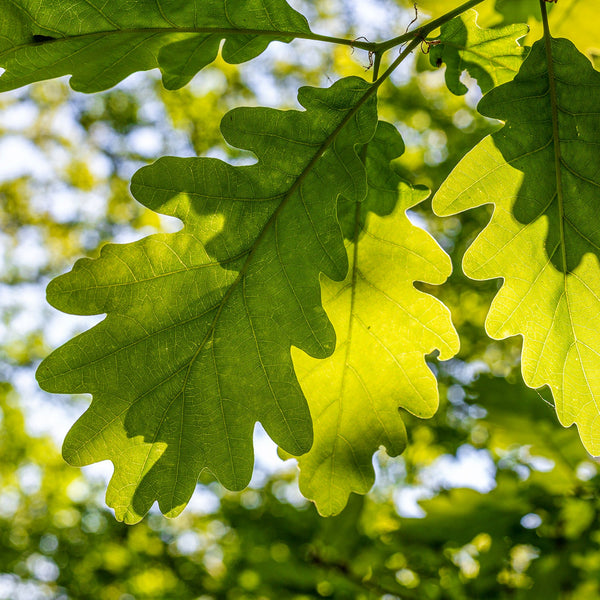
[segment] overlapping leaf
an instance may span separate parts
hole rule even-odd
[[[504,277],[504,284],[494,301],[486,322],[487,333],[497,339],[519,334],[524,338],[522,368],[526,383],[533,388],[548,384],[553,393],[559,418],[564,425],[577,423],[585,448],[593,454],[600,454],[600,271],[598,259],[600,252],[600,168],[598,139],[600,135],[600,75],[570,41],[550,38],[548,52],[543,41],[537,42],[515,80],[492,91],[481,101],[479,109],[483,114],[503,120],[506,124],[500,131],[485,139],[462,160],[433,200],[437,214],[448,215],[490,202],[495,204],[493,218],[465,256],[464,267],[466,274],[477,279]]]
[[[0,91],[13,89],[35,81],[71,74],[71,86],[78,91],[93,92],[109,88],[132,73],[161,66],[165,86],[171,90],[183,86],[199,71],[216,58],[221,40],[225,39],[222,58],[231,63],[241,63],[256,57],[274,40],[289,41],[299,34],[311,33],[306,19],[290,7],[285,0],[129,0],[115,3],[97,0],[6,0],[0,10],[0,66],[7,70],[0,79]]]
[[[358,203],[366,194],[366,174],[354,145],[366,143],[375,132],[377,120],[373,89],[362,79],[352,77],[341,80],[328,89],[302,88],[298,97],[306,112],[241,107],[228,113],[221,124],[225,139],[234,146],[254,151],[259,160],[254,166],[234,167],[213,158],[163,158],[135,174],[131,187],[136,198],[151,209],[180,218],[186,225],[179,233],[151,236],[131,244],[104,246],[100,259],[79,261],[71,272],[51,282],[47,298],[56,307],[73,314],[108,314],[104,321],[52,353],[38,369],[39,384],[48,391],[93,394],[93,403],[67,436],[63,453],[71,464],[82,465],[109,458],[116,467],[106,498],[120,519],[135,523],[157,499],[163,512],[176,516],[188,501],[200,472],[207,467],[229,489],[239,489],[248,484],[253,468],[252,433],[257,420],[283,449],[298,456],[310,449],[313,437],[309,410],[294,373],[290,350],[291,344],[320,359],[333,353],[336,334],[321,305],[319,272],[339,281],[347,274],[347,258],[335,211],[339,193]]]
[[[600,0],[557,0],[559,1],[547,4],[550,28],[556,37],[564,37],[572,41],[582,53],[592,56],[600,51],[600,39],[598,35],[597,20],[600,9]],[[485,27],[519,23],[528,25],[531,31],[525,40],[527,46],[542,36],[542,22],[539,0],[490,0],[477,5],[476,10],[479,15],[479,23]],[[418,7],[435,16],[446,13],[462,4],[462,0],[420,0]],[[410,8],[414,2],[407,0],[403,1]]]
[[[366,493],[374,482],[372,455],[382,444],[393,457],[403,452],[406,442],[405,428],[399,410],[404,409],[420,417],[431,417],[438,407],[438,392],[435,378],[423,356],[439,348],[442,359],[450,358],[458,349],[458,340],[447,309],[436,299],[415,289],[413,282],[419,280],[438,284],[444,282],[451,271],[450,260],[426,232],[411,224],[405,211],[427,197],[428,192],[402,183],[390,166],[390,161],[402,153],[404,148],[399,134],[393,126],[380,122],[375,138],[369,145],[366,161],[369,186],[368,198],[362,203],[341,198],[339,208],[350,258],[350,272],[342,283],[324,279],[322,283],[324,306],[335,327],[338,339],[335,353],[326,360],[316,360],[299,351],[293,351],[295,369],[310,406],[316,440],[310,452],[300,458],[300,489],[305,496],[315,501],[320,513],[326,515],[336,514],[343,509],[351,492]]]
[[[559,2],[553,6],[549,16],[550,27],[554,35],[564,37],[572,41],[582,53],[592,56],[592,50],[600,51],[600,38],[598,34],[597,19],[600,12],[600,0],[572,0],[568,2]],[[532,28],[532,34],[540,34],[541,24],[538,28]]]
[[[527,26],[522,24],[484,30],[477,25],[477,11],[471,10],[441,26],[440,43],[431,47],[430,54],[431,64],[439,67],[444,62],[447,66],[445,76],[447,86],[454,94],[461,95],[467,93],[467,87],[459,80],[464,69],[476,80],[484,93],[496,86],[511,80],[517,73],[527,53],[528,49],[519,45],[518,40],[526,35],[528,31]]]
[[[597,20],[600,9],[600,0],[574,0],[562,1],[548,4],[549,20],[550,28],[554,35],[567,38],[575,44],[581,52],[586,53],[591,56],[593,50],[600,50],[600,39],[598,35]],[[542,27],[539,0],[496,0],[496,9],[507,23],[516,22],[530,23],[531,31],[527,39],[537,40],[542,34]]]

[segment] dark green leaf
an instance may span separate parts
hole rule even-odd
[[[255,422],[259,420],[277,443],[292,455],[308,452],[313,441],[310,414],[292,367],[291,345],[322,359],[334,351],[335,333],[320,303],[319,272],[337,281],[345,277],[348,260],[336,216],[336,201],[340,193],[358,203],[366,193],[366,175],[354,145],[369,142],[377,123],[374,93],[364,79],[345,78],[327,89],[302,88],[298,97],[306,112],[253,108],[237,108],[225,117],[221,127],[228,143],[254,152],[259,159],[256,165],[235,168],[214,158],[164,158],[134,175],[131,191],[147,207],[180,218],[186,225],[179,233],[151,236],[133,244],[104,246],[100,259],[78,261],[72,272],[51,282],[47,296],[53,305],[71,314],[109,314],[104,321],[51,354],[38,369],[39,384],[47,391],[94,394],[93,403],[66,438],[63,455],[72,463],[80,465],[110,458],[116,466],[106,499],[122,520],[137,522],[157,499],[163,512],[176,516],[189,499],[201,470],[208,468],[230,489],[242,489],[249,481],[253,466],[252,435]]]
[[[290,41],[298,34],[311,33],[306,19],[282,0],[158,0],[154,1],[134,0],[112,3],[101,0],[58,0],[51,2],[36,0],[10,0],[1,7],[0,24],[0,65],[7,70],[0,79],[0,91],[14,89],[32,82],[72,74],[71,85],[77,91],[94,92],[111,87],[134,72],[160,67],[166,88],[173,89],[183,86],[200,70],[215,60],[221,42],[224,38],[223,57],[228,63],[243,63],[261,54],[272,40]]]

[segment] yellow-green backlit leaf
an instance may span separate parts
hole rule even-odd
[[[565,37],[574,43],[581,52],[591,56],[594,50],[600,51],[600,36],[598,35],[597,20],[600,13],[600,0],[561,0],[555,3],[547,3],[550,29],[554,37]],[[526,41],[539,39],[543,32],[539,0],[496,0],[496,9],[501,15],[505,22],[524,22],[530,25],[530,33]]]
[[[324,306],[335,327],[338,340],[334,354],[325,360],[316,360],[297,350],[293,351],[294,364],[303,390],[308,400],[316,438],[310,452],[299,458],[301,492],[314,501],[320,513],[326,515],[339,513],[344,507],[351,492],[366,493],[374,483],[372,456],[382,444],[393,457],[400,454],[406,445],[406,434],[400,411],[404,409],[420,417],[431,417],[439,406],[436,378],[426,364],[423,356],[439,348],[442,360],[452,357],[458,349],[458,339],[447,310],[437,299],[416,289],[413,284],[417,280],[435,284],[442,284],[451,272],[451,261],[428,234],[410,222],[405,212],[427,197],[428,190],[411,188],[390,169],[390,161],[403,152],[403,144],[397,129],[380,121],[376,136],[369,145],[366,162],[369,185],[368,197],[362,204],[346,199],[340,200],[340,210],[350,261],[349,275],[341,283],[322,278]]]
[[[522,367],[525,382],[532,387],[551,386],[560,421],[566,426],[576,423],[586,449],[594,455],[600,454],[600,208],[600,155],[598,141],[600,134],[600,75],[583,55],[567,40],[550,38],[550,60],[543,41],[537,42],[515,80],[492,91],[481,101],[479,109],[484,115],[504,120],[505,125],[500,131],[486,138],[460,162],[434,199],[434,210],[441,215],[449,215],[491,202],[495,205],[492,220],[470,248],[464,259],[464,272],[475,279],[504,278],[504,284],[493,303],[485,325],[488,332],[496,340],[518,334],[524,337]]]
[[[517,73],[527,53],[528,49],[519,45],[517,41],[528,33],[527,25],[521,24],[492,29],[483,29],[477,25],[477,11],[471,10],[441,26],[440,43],[431,47],[430,60],[432,65],[439,67],[442,63],[446,64],[446,84],[454,94],[461,95],[467,93],[467,87],[459,80],[464,69],[476,80],[484,93],[496,86],[511,80]]]

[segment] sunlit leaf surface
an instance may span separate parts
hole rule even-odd
[[[358,203],[367,192],[365,170],[354,146],[370,141],[377,124],[375,100],[368,83],[351,76],[326,89],[302,87],[298,97],[306,112],[241,107],[226,114],[221,127],[228,143],[255,152],[258,163],[237,168],[212,158],[164,158],[134,175],[131,191],[148,208],[180,218],[186,226],[178,233],[151,236],[131,244],[105,246],[98,260],[81,259],[71,272],[51,282],[47,298],[57,308],[73,314],[108,314],[104,321],[51,354],[38,369],[39,384],[48,391],[93,394],[93,403],[65,440],[64,455],[73,464],[81,465],[109,458],[116,466],[106,499],[121,520],[137,522],[157,499],[163,512],[176,516],[188,501],[200,472],[207,467],[229,489],[241,489],[249,482],[253,466],[252,434],[255,422],[260,421],[278,445],[294,455],[302,454],[312,447],[312,430],[309,410],[294,373],[290,350],[291,344],[320,359],[334,352],[335,332],[321,305],[319,273],[340,281],[347,273],[347,257],[335,211],[338,194]]]
[[[390,455],[396,456],[404,450],[407,436],[399,409],[405,409],[420,417],[432,417],[438,406],[437,383],[423,356],[439,348],[442,359],[450,358],[458,349],[458,337],[452,325],[449,312],[437,299],[414,288],[414,280],[437,284],[443,283],[451,271],[450,260],[427,233],[410,222],[405,212],[428,196],[427,189],[416,189],[401,181],[390,167],[390,161],[402,153],[404,148],[400,135],[392,125],[380,122],[376,136],[368,147],[366,160],[369,188],[367,199],[361,203],[340,200],[340,213],[346,237],[350,264],[348,276],[341,283],[323,279],[324,306],[335,327],[338,338],[335,354],[325,360],[316,360],[294,350],[294,363],[314,421],[315,441],[311,451],[299,459],[301,492],[314,501],[322,515],[338,514],[344,507],[351,492],[366,493],[375,482],[371,456],[382,444]]]
[[[230,63],[242,63],[260,55],[272,40],[289,41],[297,34],[310,33],[306,19],[283,0],[159,0],[150,2],[135,0],[113,3],[102,0],[9,0],[0,6],[0,66],[7,70],[0,78],[0,92],[19,87],[32,82],[70,74],[72,89],[85,92],[94,92],[111,87],[134,72],[161,67],[165,87],[173,89],[183,86],[200,70],[215,60],[221,41],[225,39],[222,51],[223,59]]]
[[[490,92],[481,102],[479,109],[484,115],[504,120],[505,125],[500,131],[486,138],[461,161],[434,199],[434,208],[438,214],[449,215],[491,202],[495,205],[493,218],[464,258],[465,273],[477,280],[503,276],[504,284],[494,301],[486,322],[487,333],[498,339],[519,334],[524,338],[522,368],[526,383],[534,388],[548,384],[554,395],[558,416],[564,425],[577,424],[585,447],[593,454],[600,454],[600,170],[598,139],[600,135],[600,75],[570,41],[550,38],[547,52],[543,40],[536,43],[515,80]]]
[[[517,41],[528,33],[527,25],[521,24],[492,29],[483,29],[477,25],[477,11],[471,10],[450,21],[441,27],[440,43],[430,47],[430,60],[432,65],[439,67],[442,63],[446,64],[445,76],[448,87],[454,94],[461,95],[466,93],[468,88],[459,80],[465,69],[478,83],[484,94],[494,87],[510,80],[516,75],[527,53],[527,48],[520,46]]]

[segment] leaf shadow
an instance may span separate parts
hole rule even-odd
[[[483,98],[478,107],[480,114],[505,121],[504,127],[491,136],[496,147],[510,166],[523,174],[515,200],[510,209],[515,219],[526,227],[544,216],[549,221],[544,242],[546,253],[553,266],[560,272],[573,273],[587,253],[594,253],[600,261],[600,162],[598,158],[598,133],[600,129],[600,93],[600,73],[594,70],[589,60],[568,41],[552,39],[557,90],[556,103],[552,102],[545,47],[542,40],[534,45],[520,72],[513,81],[494,89]]]
[[[439,66],[441,60],[446,64],[445,78],[448,88],[457,95],[463,95],[468,92],[468,88],[460,79],[463,72],[467,71],[472,77],[476,79],[480,88],[485,91],[492,89],[494,85],[493,79],[486,69],[480,64],[465,59],[459,52],[464,50],[469,51],[470,44],[469,37],[469,32],[463,20],[457,17],[445,26],[447,39],[443,39],[442,43],[438,45],[432,45],[429,49],[432,65]]]

